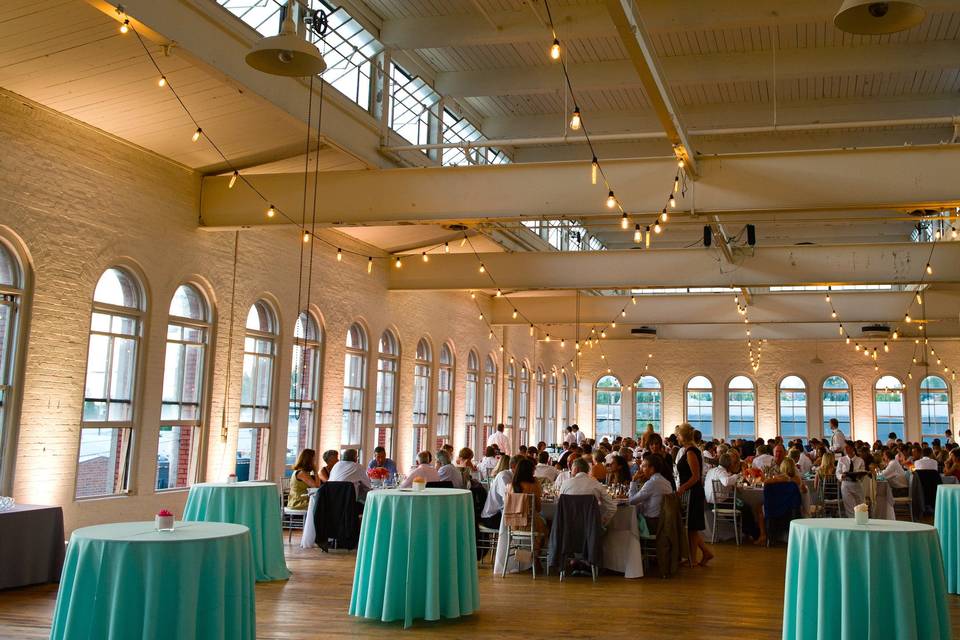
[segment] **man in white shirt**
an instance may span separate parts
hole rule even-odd
[[[478,464],[477,467],[480,474],[481,478],[488,478],[496,467],[498,463],[498,459],[496,456],[496,449],[492,446],[487,446],[485,450],[485,454]]]
[[[631,482],[629,492],[629,504],[636,506],[647,522],[648,531],[652,534],[656,534],[660,514],[664,495],[673,493],[673,489],[670,483],[656,469],[649,454],[642,460],[638,473],[639,479],[635,479]]]
[[[545,451],[541,451],[538,456],[538,463],[535,468],[534,473],[534,478],[545,478],[551,482],[555,482],[559,473],[558,469],[549,463],[550,459],[549,453]]]
[[[840,453],[844,451],[844,447],[847,441],[844,434],[839,428],[839,421],[835,418],[830,418],[830,428],[832,432],[830,450],[836,453]]]
[[[356,493],[357,501],[364,502],[367,493],[371,488],[371,482],[364,469],[361,465],[357,463],[358,454],[355,449],[347,449],[343,454],[342,459],[335,464],[330,472],[329,481],[353,482]]]
[[[493,529],[499,529],[504,503],[504,495],[506,488],[512,481],[514,472],[523,457],[518,455],[510,458],[510,468],[499,473],[490,484],[485,504],[481,514],[480,520],[483,525]]]
[[[564,495],[593,495],[597,498],[601,511],[601,520],[604,527],[616,514],[617,506],[607,492],[603,485],[590,475],[588,462],[583,458],[578,458],[572,462],[572,477],[561,485],[559,494]]]
[[[422,478],[427,482],[436,482],[442,480],[437,470],[432,463],[432,454],[428,451],[419,452],[417,459],[418,465],[412,468],[405,479],[400,485],[400,488],[411,488],[414,479],[418,478]]]
[[[802,447],[797,446],[790,450],[790,458],[793,459],[797,466],[801,474],[808,474],[812,469],[813,463],[809,456],[803,451]]]
[[[769,449],[767,445],[762,445],[758,448],[757,455],[753,458],[752,467],[763,470],[773,465],[775,461],[774,456],[769,454]]]
[[[844,448],[844,455],[837,460],[836,475],[841,485],[841,495],[843,500],[845,513],[852,518],[855,506],[864,502],[865,498],[864,490],[858,479],[847,475],[849,473],[856,473],[865,471],[864,461],[856,455],[854,447],[849,441],[845,441]]]
[[[581,456],[579,449],[571,449],[568,454],[566,460],[567,468],[560,471],[554,481],[555,486],[561,487],[563,483],[572,477],[572,463]]]
[[[575,424],[571,426],[573,433],[575,437],[575,443],[578,445],[582,445],[586,437],[584,433],[579,430],[579,425]]]
[[[572,427],[566,427],[565,432],[565,436],[564,441],[568,444],[577,444],[577,439],[576,435],[573,431]]]
[[[919,459],[914,461],[914,470],[928,470],[939,471],[939,466],[936,460],[932,458],[933,452],[930,447],[924,447],[922,450],[922,457]]]
[[[488,438],[486,444],[488,446],[496,446],[503,455],[510,455],[511,450],[510,445],[510,441],[504,432],[505,428],[502,423],[497,425],[497,430],[492,433]]]
[[[908,495],[908,480],[905,472],[903,468],[897,460],[895,455],[888,449],[883,450],[883,459],[885,466],[882,472],[883,477],[887,482],[893,496],[896,497],[904,497]]]
[[[450,460],[450,455],[447,450],[441,449],[436,453],[437,463],[437,471],[440,481],[447,481],[452,482],[453,488],[464,489],[464,484],[463,475],[458,467],[452,464]]]

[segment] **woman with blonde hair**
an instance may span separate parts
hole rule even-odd
[[[702,532],[705,528],[705,494],[702,480],[703,466],[702,454],[694,441],[694,429],[688,422],[676,427],[676,433],[683,451],[679,456],[676,465],[679,481],[676,493],[680,497],[689,492],[687,506],[687,524],[689,545],[688,558],[689,565],[705,567],[714,556],[705,543]],[[702,555],[700,562],[696,564],[696,552],[699,548]]]

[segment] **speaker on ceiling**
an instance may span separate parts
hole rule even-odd
[[[703,242],[705,247],[710,247],[712,243],[712,228],[708,225],[703,227]]]
[[[755,226],[752,224],[746,224],[747,240],[747,244],[750,246],[756,246],[756,235]]]

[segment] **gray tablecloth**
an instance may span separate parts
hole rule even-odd
[[[11,510],[0,512],[0,589],[59,581],[65,552],[63,516],[61,507],[30,505],[17,505]]]

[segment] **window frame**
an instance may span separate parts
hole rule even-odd
[[[482,405],[478,410],[482,418],[482,432],[478,426],[478,435],[475,443],[471,443],[475,448],[475,453],[480,452],[487,439],[492,433],[497,422],[498,366],[497,360],[489,353],[484,360]]]
[[[785,438],[802,438],[807,439],[810,435],[810,399],[809,386],[807,382],[802,376],[795,374],[788,374],[783,376],[777,384],[776,388],[777,406],[777,420],[778,434]],[[803,435],[789,435],[784,433],[783,426],[783,399],[781,394],[786,391],[794,393],[798,392],[802,392],[804,396],[803,404],[805,408],[803,412],[805,428]],[[790,378],[797,378],[803,386],[799,388],[793,387],[784,389],[783,384]],[[795,408],[795,402],[789,406]]]
[[[369,383],[368,378],[370,351],[370,334],[365,325],[359,321],[354,321],[349,325],[343,342],[344,346],[344,363],[341,402],[341,419],[338,443],[340,450],[354,448],[358,451],[358,455],[362,457],[365,431],[367,427],[366,408],[368,399]],[[352,363],[351,357],[359,359],[360,370],[356,378],[361,382],[359,387],[347,384],[351,377],[348,373],[348,362]],[[348,424],[352,423],[354,416],[357,420],[357,433],[359,437],[359,442],[344,442],[350,438],[344,438],[344,428],[349,429]],[[349,338],[355,328],[361,339],[362,345],[358,347],[354,346],[347,346]],[[348,408],[346,402],[348,393],[359,398],[358,409]]]
[[[899,437],[907,442],[907,412],[906,387],[900,378],[891,374],[884,374],[875,380],[872,386],[873,391],[874,435],[874,440],[878,439],[882,434],[884,442],[888,433],[897,431],[892,428],[884,428],[881,435],[880,420],[880,413],[878,403],[878,394],[886,392],[891,393],[895,391],[898,392],[900,400],[902,425],[902,433]],[[895,389],[880,390],[877,386],[886,378],[891,378],[896,380],[900,386]]]
[[[825,403],[825,393],[836,393],[842,391],[846,393],[847,397],[846,403],[848,417],[846,423],[840,421],[840,430],[848,437],[852,437],[852,428],[854,421],[853,387],[847,377],[838,373],[830,373],[821,380],[819,387],[819,397],[821,417],[821,427],[822,433],[820,437],[830,438],[829,419],[835,415],[828,416]],[[826,383],[833,378],[838,378],[845,383],[846,387],[825,387]]]
[[[758,403],[757,382],[750,377],[744,374],[738,374],[731,377],[725,385],[726,435],[727,439],[743,439],[756,440],[758,435]],[[747,434],[732,434],[733,401],[732,396],[735,393],[745,393],[748,392],[752,394],[752,406],[753,410],[752,417],[753,429],[751,433]],[[742,387],[733,388],[731,385],[739,378],[747,379],[751,385],[749,389]],[[746,406],[746,403],[738,401],[737,407]]]
[[[441,345],[437,360],[436,395],[434,422],[434,444],[437,449],[441,448],[443,444],[452,443],[453,439],[455,372],[456,357],[453,347],[446,342]]]
[[[618,375],[610,373],[605,373],[599,377],[593,386],[594,424],[594,437],[598,443],[605,437],[608,437],[611,442],[617,436],[622,435],[623,429],[623,396],[624,386]],[[606,403],[602,406],[616,407],[618,410],[615,420],[619,427],[617,431],[612,433],[602,432],[600,427],[601,421],[599,407],[599,396],[602,388],[604,393],[615,394],[618,398],[616,403]],[[613,386],[605,386],[601,387],[601,382],[608,379],[613,381],[617,384]]]
[[[285,466],[290,468],[303,448],[316,448],[319,437],[319,421],[322,410],[326,332],[321,318],[311,309],[304,309],[298,314],[294,324],[293,341],[291,348],[291,370],[288,408],[287,413],[287,435],[285,445],[288,455],[285,461]],[[313,383],[311,392],[312,398],[298,397],[298,389],[302,386],[295,382],[295,371],[299,362],[305,361],[297,357],[298,348],[302,356],[308,349],[315,354],[311,361],[313,370],[311,379]],[[301,416],[294,416],[295,410],[303,411],[305,407],[311,414],[306,430],[306,436],[302,444],[299,437]],[[316,337],[312,339],[306,329],[302,338],[297,338],[297,327],[305,316],[315,329]],[[297,440],[292,462],[289,455],[290,431],[294,419],[297,423]]]
[[[465,440],[466,446],[472,447],[477,438],[477,431],[479,423],[478,416],[481,404],[480,389],[480,359],[475,349],[468,351],[464,382],[464,418]]]
[[[696,429],[700,430],[704,439],[711,439],[719,436],[716,432],[716,385],[710,377],[703,374],[694,374],[689,377],[684,385],[684,401],[683,405],[684,413],[684,421],[690,424]],[[689,413],[691,405],[690,400],[690,392],[697,393],[709,392],[711,394],[710,399],[710,427],[709,434],[702,426],[702,420],[692,420]],[[710,388],[694,387],[689,385],[697,378],[703,378],[710,384]],[[698,407],[703,406],[699,403],[696,403]]]
[[[244,327],[242,361],[244,367],[250,355],[254,360],[254,374],[251,378],[253,404],[244,404],[243,391],[243,376],[241,376],[241,390],[237,426],[239,451],[240,433],[245,430],[251,431],[251,456],[248,479],[253,480],[266,480],[270,478],[271,470],[271,453],[276,441],[273,425],[277,416],[278,377],[277,372],[281,336],[280,331],[280,318],[275,306],[264,297],[258,297],[251,305],[248,314],[259,306],[266,311],[271,325],[267,330]],[[256,404],[256,392],[260,378],[260,371],[265,361],[269,361],[270,367],[267,398],[268,404],[265,409],[266,421],[256,421],[257,410],[265,410]],[[269,342],[270,347],[269,353],[247,350],[247,341],[253,339],[255,345],[260,341]],[[257,440],[266,435],[266,442],[259,445],[262,449],[255,452],[260,457],[254,469],[254,447],[258,447]],[[242,421],[244,408],[250,408],[254,419],[250,421]]]
[[[6,251],[16,272],[13,284],[0,284],[0,297],[10,298],[4,302],[11,304],[11,312],[5,336],[7,342],[2,346],[4,357],[0,371],[0,384],[3,390],[0,405],[0,495],[13,495],[13,483],[16,464],[24,379],[25,359],[29,338],[33,290],[33,274],[32,263],[26,250],[19,238],[0,230],[0,248]]]
[[[663,433],[664,390],[662,381],[657,376],[645,373],[637,377],[633,384],[632,394],[633,398],[634,422],[634,437],[639,439],[646,428],[646,424],[651,423],[650,419],[643,419],[643,425],[641,425],[641,420],[640,416],[638,394],[643,393],[658,393],[657,410],[658,415],[657,420],[654,424],[655,433]],[[657,387],[650,387],[642,386],[641,382],[645,378],[651,378],[657,382]],[[644,401],[643,405],[653,405],[654,403]]]
[[[939,374],[932,373],[923,377],[918,384],[918,395],[920,410],[920,440],[922,441],[928,437],[932,440],[934,438],[944,438],[944,431],[948,429],[952,429],[952,391],[950,383],[945,377]],[[946,395],[946,423],[943,428],[935,433],[928,432],[924,429],[928,421],[925,418],[925,408],[939,403],[924,402],[924,394],[929,394],[933,393]],[[943,388],[937,387],[935,388],[925,387],[923,383],[932,378],[938,379],[944,384]]]
[[[377,366],[375,386],[374,427],[374,434],[375,446],[384,446],[387,451],[388,457],[394,455],[396,444],[401,353],[401,343],[395,331],[389,328],[381,334],[377,344]],[[381,394],[388,374],[392,381],[390,390],[389,411],[381,411],[381,407],[388,403],[381,402]],[[382,347],[385,336],[389,336],[393,348],[392,352],[384,351]],[[381,414],[390,414],[390,421],[380,422]],[[392,368],[384,368],[381,363],[391,363]],[[381,439],[381,431],[386,432]]]
[[[413,430],[413,450],[412,455],[415,459],[419,452],[430,447],[433,389],[433,347],[425,336],[418,340],[414,356],[412,409],[411,414],[411,426]]]

